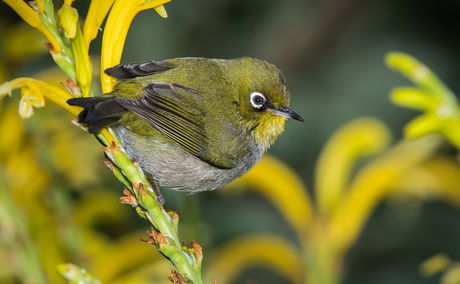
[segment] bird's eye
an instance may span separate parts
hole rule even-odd
[[[262,107],[265,103],[267,99],[266,99],[264,95],[258,92],[252,92],[250,96],[250,102],[253,108],[258,109],[262,108]]]

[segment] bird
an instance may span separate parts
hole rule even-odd
[[[222,186],[241,176],[254,166],[283,131],[288,118],[304,122],[303,118],[289,107],[290,97],[283,74],[277,67],[263,60],[247,57],[235,59],[213,59],[193,57],[188,57],[157,61],[120,64],[105,70],[105,73],[118,80],[111,92],[100,96],[73,98],[67,101],[69,105],[84,107],[78,116],[78,122],[87,127],[88,132],[97,133],[104,127],[109,126],[114,130],[130,158],[136,159],[154,186],[191,193],[213,190]]]

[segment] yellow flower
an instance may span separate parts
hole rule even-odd
[[[284,276],[294,283],[302,283],[303,272],[302,261],[302,256],[299,254],[298,249],[282,238],[266,234],[255,234],[233,239],[217,249],[210,259],[205,283],[211,283],[212,279],[216,279],[219,284],[230,283],[240,272],[249,267],[261,264]]]
[[[79,113],[80,109],[76,107],[69,106],[66,101],[71,98],[70,94],[62,88],[45,83],[45,82],[30,78],[19,78],[6,82],[0,85],[0,99],[4,96],[10,94],[15,89],[23,89],[23,97],[20,108],[21,116],[28,117],[33,114],[32,107],[40,107],[44,105],[43,98],[44,97],[55,103],[68,111],[75,116]]]
[[[69,5],[65,4],[64,4],[58,12],[59,20],[59,26],[63,29],[65,37],[71,39],[75,37],[77,30],[77,26],[79,26],[78,21],[78,14],[77,10]]]
[[[30,118],[34,113],[33,107],[34,108],[40,108],[44,106],[45,105],[45,101],[39,89],[32,85],[34,88],[33,90],[29,87],[26,86],[21,89],[22,96],[19,105],[19,114],[23,119],[28,118]]]
[[[35,3],[37,7],[39,13],[44,13],[45,11],[44,5],[43,4],[43,0],[35,0]]]
[[[423,110],[425,113],[412,121],[405,128],[406,137],[415,138],[431,133],[441,133],[458,148],[460,148],[460,109],[455,96],[430,69],[413,57],[404,53],[392,52],[386,56],[385,61],[389,67],[400,72],[412,81],[418,88],[409,87],[397,88],[391,93],[391,98],[394,103],[403,106]]]
[[[422,139],[413,141],[404,141],[392,148],[388,150],[379,158],[369,164],[359,172],[350,184],[346,193],[342,198],[340,203],[331,217],[328,227],[329,240],[333,245],[339,254],[343,254],[355,242],[372,211],[378,204],[382,200],[387,196],[392,193],[395,188],[391,187],[398,178],[430,157],[440,142],[436,137],[427,137]]]
[[[71,40],[72,49],[75,59],[75,64],[76,74],[77,80],[83,96],[90,96],[91,89],[92,75],[92,69],[91,64],[88,53],[87,54],[88,48],[85,43],[79,24],[77,27],[75,38]]]
[[[5,34],[2,40],[1,47],[4,55],[0,59],[1,65],[8,65],[12,62],[26,62],[31,59],[45,53],[47,50],[44,45],[42,35],[36,30],[30,28],[27,24],[21,22],[17,24],[10,26],[6,29],[0,28],[1,32]],[[6,66],[8,72],[12,74],[11,66]],[[0,82],[5,81],[0,76]]]
[[[83,31],[83,35],[87,48],[89,48],[91,42],[97,35],[97,33],[102,23],[113,4],[114,0],[92,0],[85,20]]]
[[[113,66],[119,63],[121,58],[122,52],[129,27],[136,14],[143,10],[154,8],[162,16],[166,16],[165,10],[161,6],[171,0],[116,0],[111,10],[106,23],[102,41],[101,62],[101,84],[103,93],[107,93],[111,91],[113,86],[115,83],[115,79],[104,73],[104,70]]]
[[[322,152],[317,165],[315,180],[316,184],[315,188],[319,209],[323,214],[328,214],[335,210],[343,196],[345,192],[350,175],[355,162],[359,157],[363,156],[376,154],[386,147],[390,141],[391,137],[390,133],[384,125],[378,121],[367,119],[360,119],[349,123],[336,132],[326,145]]]

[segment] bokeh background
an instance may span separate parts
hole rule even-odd
[[[274,63],[284,72],[292,95],[292,107],[305,118],[306,123],[289,122],[284,133],[269,152],[291,167],[309,188],[313,188],[313,179],[318,155],[333,132],[347,121],[364,116],[377,118],[389,126],[395,140],[400,140],[404,125],[417,113],[391,104],[388,94],[393,87],[408,84],[401,76],[388,70],[383,63],[384,55],[390,51],[404,51],[418,57],[434,70],[455,93],[460,91],[458,76],[460,68],[460,2],[455,0],[299,0],[277,1],[247,0],[206,0],[184,1],[176,0],[166,5],[170,18],[163,20],[151,11],[141,12],[132,23],[121,62],[141,61],[193,56],[216,58],[257,57]],[[2,136],[11,135],[5,131],[22,130],[23,139],[16,153],[31,152],[30,159],[38,169],[24,169],[39,173],[29,180],[36,188],[39,179],[44,181],[36,196],[23,197],[31,184],[17,185],[21,190],[13,195],[23,207],[16,208],[25,224],[33,224],[31,240],[47,239],[46,233],[38,233],[48,226],[57,227],[53,246],[66,247],[63,261],[72,261],[84,265],[85,257],[78,253],[84,234],[77,226],[85,224],[98,233],[91,242],[109,242],[145,229],[147,225],[127,206],[119,205],[117,200],[122,187],[98,161],[103,159],[98,143],[93,138],[67,123],[71,118],[56,108],[36,110],[36,116],[24,122],[10,118],[0,130]],[[434,254],[442,252],[455,260],[460,260],[460,210],[441,201],[422,202],[415,199],[382,202],[375,210],[360,237],[346,256],[343,268],[343,283],[439,283],[441,276],[423,277],[418,266]],[[252,232],[263,232],[281,236],[296,243],[294,232],[275,208],[261,194],[238,192],[230,195],[224,190],[192,195],[164,191],[168,207],[181,214],[182,240],[196,239],[205,249],[205,256],[232,238]],[[5,3],[0,3],[0,82],[20,76],[32,76],[56,80],[60,78],[38,35],[22,25],[21,21]],[[244,269],[231,283],[292,283],[272,269],[256,265]],[[9,108],[16,108],[17,99],[5,99],[0,110],[0,116],[6,121]],[[7,157],[18,145],[2,144],[0,149],[5,169]],[[10,175],[2,179],[26,179],[15,171],[3,170],[0,175]],[[74,4],[84,16],[89,1],[78,0]],[[96,59],[100,48],[100,37],[93,43],[91,55]],[[3,278],[0,271],[0,283],[18,283],[8,275]],[[443,151],[453,157],[457,153],[446,144]],[[39,245],[38,254],[50,249]],[[64,226],[67,222],[75,223],[74,227]],[[59,227],[74,231],[65,233]],[[8,251],[8,257],[19,258]],[[33,209],[30,204],[34,204],[42,209]]]

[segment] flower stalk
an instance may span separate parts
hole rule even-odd
[[[106,146],[104,149],[105,154],[113,163],[113,167],[114,175],[120,179],[127,187],[130,193],[125,192],[126,197],[130,200],[129,204],[133,205],[140,216],[146,218],[153,226],[157,232],[148,234],[151,240],[149,243],[155,244],[160,251],[169,258],[179,271],[183,273],[187,279],[193,283],[202,283],[201,276],[201,267],[202,257],[196,257],[195,252],[200,246],[193,241],[194,247],[192,251],[182,246],[178,236],[178,225],[179,217],[174,211],[167,211],[159,204],[152,187],[150,183],[137,162],[130,159],[112,130],[107,130],[102,130],[97,136]]]

